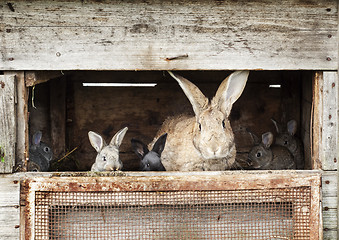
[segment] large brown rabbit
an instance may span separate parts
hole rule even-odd
[[[169,73],[179,84],[191,103],[196,116],[191,116],[183,115],[171,118],[166,120],[153,141],[150,145],[152,146],[159,136],[167,132],[168,134],[166,145],[162,155],[162,162],[167,171],[221,171],[230,169],[235,161],[236,151],[233,134],[228,117],[231,111],[233,103],[239,98],[243,91],[250,71],[236,71],[226,78],[220,85],[214,98],[210,101],[203,94],[198,87],[186,79],[169,71]]]

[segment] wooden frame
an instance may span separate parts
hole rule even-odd
[[[318,239],[322,235],[321,222],[319,218],[320,210],[320,172],[314,171],[282,171],[274,172],[252,171],[250,172],[195,172],[189,175],[180,172],[148,173],[134,172],[110,174],[99,177],[93,177],[93,174],[88,175],[83,173],[81,177],[75,177],[76,173],[71,177],[38,177],[25,179],[22,183],[25,202],[25,213],[26,224],[25,239],[34,239],[34,231],[35,207],[35,191],[79,192],[104,191],[104,192],[117,191],[180,191],[191,190],[195,191],[212,190],[222,190],[279,189],[308,186],[311,187],[311,209],[309,209],[310,215],[310,239]]]

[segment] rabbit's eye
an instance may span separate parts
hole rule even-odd
[[[199,123],[198,122],[199,126],[199,131],[201,131],[201,124]]]
[[[150,165],[151,164],[147,163],[147,167],[150,167]]]
[[[223,120],[222,123],[223,128],[227,127],[225,125],[225,120]]]
[[[49,152],[50,150],[50,148],[49,147],[45,147],[44,150],[45,152]]]
[[[284,145],[288,145],[288,141],[286,139],[284,142]]]
[[[258,158],[262,156],[261,152],[257,152],[256,155],[257,159]]]

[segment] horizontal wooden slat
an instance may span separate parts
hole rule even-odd
[[[337,231],[327,230],[328,231],[324,231],[323,234],[323,240],[333,240],[337,239]]]
[[[20,210],[19,208],[11,207],[0,207],[0,231],[1,235],[0,239],[4,240],[8,240],[19,239],[20,232]]]
[[[0,174],[0,207],[19,206],[20,186],[19,182],[19,178],[15,177],[13,176],[15,175],[7,175]]]
[[[0,70],[62,70],[75,69],[120,70],[211,69],[217,70],[224,69],[337,69],[337,13],[337,0],[321,0],[299,1],[295,0],[273,1],[209,1],[205,0],[195,1],[156,1],[120,1],[68,1],[64,0],[52,1],[26,1],[20,0],[9,4],[5,1],[0,1],[0,31],[2,39],[0,50]]]
[[[337,209],[330,209],[327,211],[323,211],[323,229],[336,230],[337,228],[337,217],[338,213]]]
[[[335,171],[324,171],[322,174],[322,194],[323,198],[326,197],[337,197],[337,188],[338,184],[337,179],[337,172]]]

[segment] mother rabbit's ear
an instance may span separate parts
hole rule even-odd
[[[247,79],[248,79],[249,71],[236,71],[227,77],[220,85],[215,96],[212,101],[212,105],[217,105],[220,111],[221,111],[227,116],[229,115],[232,108],[233,103],[240,97],[246,85]]]
[[[200,114],[203,109],[207,107],[209,101],[208,100],[200,90],[200,89],[188,80],[181,76],[173,73],[169,70],[168,72],[179,84],[182,89],[189,100],[193,108],[193,110],[196,116]]]

